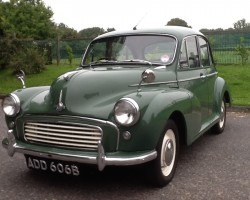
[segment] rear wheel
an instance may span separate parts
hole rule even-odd
[[[221,103],[220,114],[220,118],[218,122],[212,127],[212,132],[216,134],[219,134],[223,132],[225,127],[226,121],[226,104],[224,98],[223,101]]]
[[[164,133],[162,134],[159,142],[157,148],[157,158],[153,161],[152,161],[149,172],[151,181],[157,186],[162,187],[168,184],[172,179],[174,175],[176,168],[179,152],[179,139],[178,130],[176,125],[174,121],[170,120],[168,120]]]

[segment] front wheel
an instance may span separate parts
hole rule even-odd
[[[174,175],[176,169],[178,157],[179,155],[179,138],[178,129],[174,121],[170,120],[168,120],[164,133],[161,136],[159,142],[157,146],[157,158],[151,163],[150,170],[148,173],[150,176],[151,181],[157,186],[162,187],[168,184],[172,179]]]

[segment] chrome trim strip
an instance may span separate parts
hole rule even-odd
[[[175,84],[175,83],[177,84],[178,82],[182,82],[194,80],[200,79],[203,77],[198,76],[193,78],[187,79],[183,79],[176,81],[171,81],[161,82],[157,82],[151,83],[141,84],[141,86],[153,85],[164,84]],[[218,72],[216,72],[212,73],[204,76],[208,77],[216,75],[218,75]],[[138,87],[139,84],[131,84],[133,85],[129,85],[129,87]]]
[[[203,76],[205,77],[202,76],[198,76],[193,78],[187,79],[183,79],[177,81],[179,82],[192,81],[193,80],[202,79],[208,77],[213,76],[218,74],[218,72],[216,72]]]
[[[213,73],[205,75],[208,77],[216,75],[217,77],[218,73],[219,72],[215,72]]]
[[[161,82],[147,83],[141,84],[141,86],[153,85],[166,84],[171,84],[176,83],[177,85],[178,81],[167,81],[165,82]],[[129,85],[129,87],[137,87],[140,85],[138,84],[131,84],[133,85]]]
[[[11,137],[5,138],[2,143],[3,147],[7,149],[9,156],[13,156],[15,152],[22,153],[28,155],[45,158],[65,161],[81,163],[86,164],[94,164],[98,165],[98,169],[101,171],[108,165],[123,166],[136,165],[148,162],[156,158],[158,153],[154,150],[146,152],[144,152],[136,156],[130,157],[132,156],[116,157],[107,157],[100,141],[98,144],[98,151],[97,156],[75,155],[65,153],[38,151],[29,149],[17,144],[14,138],[13,139],[14,135],[10,132]],[[11,139],[11,141],[8,140]]]
[[[200,76],[198,76],[193,78],[187,79],[183,79],[177,81],[179,82],[183,82],[195,80],[202,79],[202,77]]]

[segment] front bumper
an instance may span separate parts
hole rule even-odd
[[[148,151],[133,152],[131,153],[123,152],[105,153],[104,149],[100,141],[98,144],[98,151],[95,153],[84,153],[80,151],[75,151],[69,150],[65,151],[53,148],[49,150],[45,147],[43,147],[31,144],[27,144],[22,142],[16,141],[12,130],[8,130],[8,136],[2,142],[3,147],[7,149],[9,156],[13,156],[17,152],[29,155],[40,157],[53,159],[58,160],[76,162],[86,164],[93,164],[97,165],[99,170],[102,171],[106,166],[110,165],[123,166],[136,165],[148,162],[156,158],[158,153],[154,150]]]

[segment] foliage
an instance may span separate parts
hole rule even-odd
[[[239,20],[232,25],[234,25],[234,29],[237,30],[243,30],[250,29],[250,23],[247,23],[245,19],[240,19],[242,20]]]
[[[67,50],[69,64],[72,65],[72,61],[74,57],[72,48],[68,45],[66,47],[66,52]]]
[[[224,29],[220,28],[214,29],[208,29],[204,28],[200,29],[200,32],[204,33],[215,32],[220,32],[224,31],[228,32],[239,31],[250,30],[250,23],[246,22],[247,21],[243,18],[244,19],[238,20],[239,21],[233,23],[233,28],[229,27],[231,28]]]
[[[23,38],[44,39],[51,38],[55,36],[56,31],[54,23],[50,20],[53,15],[53,13],[50,7],[45,7],[45,6],[42,0],[11,0],[8,2],[0,2],[0,11],[1,15],[0,24],[0,29],[4,35],[11,35],[18,38]]]
[[[20,45],[14,40],[10,38],[7,37],[5,38],[0,39],[0,47],[6,47],[4,48],[0,48],[0,70],[2,69],[6,69],[9,65],[11,63],[9,63],[13,56],[17,52]]]
[[[77,37],[77,31],[72,28],[70,28],[66,25],[64,23],[60,23],[57,27],[57,33],[60,38],[60,39],[64,39],[75,38]]]
[[[167,22],[166,26],[180,26],[187,27],[191,28],[191,26],[188,26],[187,22],[179,18],[174,18],[172,19],[168,22]]]
[[[39,73],[41,71],[45,69],[44,65],[47,60],[48,57],[46,48],[40,47],[34,42],[28,40],[24,42],[24,41],[9,37],[4,38],[0,40],[0,45],[2,45],[6,47],[4,48],[0,48],[0,69],[4,69],[9,68],[13,70],[11,71],[15,71],[19,69],[23,69],[27,74],[35,73]]]
[[[245,65],[247,62],[249,56],[249,52],[245,46],[244,45],[244,37],[240,37],[240,43],[235,49],[237,53],[237,55],[240,55],[241,57],[242,65]]]
[[[84,29],[80,31],[79,30],[78,36],[79,34],[79,37],[89,38],[93,38],[97,37],[97,36],[102,34],[105,33],[104,29],[102,28],[97,27],[94,27],[90,28]]]
[[[98,36],[107,32],[110,32],[116,30],[113,28],[108,28],[106,31],[102,28],[97,27],[93,27],[91,28],[84,29],[80,31],[79,30],[78,36],[82,38],[90,38],[92,39]]]
[[[24,70],[26,74],[31,74],[38,73],[44,70],[45,68],[45,60],[46,50],[42,49],[43,50],[39,49],[36,43],[34,43],[30,45],[26,47],[27,46],[22,46],[20,50],[19,50],[17,54],[15,54],[11,60],[10,64],[13,71],[20,70],[20,69]]]

